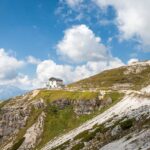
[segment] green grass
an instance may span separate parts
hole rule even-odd
[[[101,73],[88,78],[82,80],[72,84],[68,85],[70,87],[79,86],[83,88],[85,87],[89,88],[93,88],[104,87],[109,88],[109,86],[112,86],[115,82],[119,81],[118,82],[120,81],[121,83],[126,82],[123,76],[123,73],[125,69],[123,68],[116,68],[118,69],[114,69],[106,71],[105,71]]]
[[[57,90],[41,90],[38,95],[37,95],[35,99],[42,98],[48,102],[52,102],[53,101],[62,99],[71,100],[85,100],[96,99],[98,97],[98,93],[96,92],[87,92],[89,91],[85,92],[74,91],[72,92],[73,91]]]
[[[112,100],[112,102],[116,102],[114,101],[119,100],[125,95],[122,93],[120,93],[116,91],[111,91],[113,92],[106,93],[104,97],[104,99],[106,99],[110,97]]]
[[[44,131],[41,137],[41,141],[37,148],[39,149],[46,144],[49,140],[54,138],[55,137],[59,135],[67,132],[77,127],[81,124],[93,117],[94,114],[88,115],[77,116],[74,112],[72,107],[70,106],[68,106],[68,107],[62,110],[57,110],[57,108],[47,108],[46,111],[47,116],[46,117],[44,127]]]

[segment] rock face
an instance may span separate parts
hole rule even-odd
[[[99,108],[100,104],[100,101],[97,99],[94,99],[90,100],[80,100],[74,101],[73,106],[74,112],[78,115],[89,114],[95,110]]]
[[[128,83],[122,84],[117,84],[119,83],[115,84],[114,84],[112,88],[115,90],[119,90],[118,89],[122,90],[126,90],[131,88],[132,86],[133,85]]]
[[[121,132],[121,127],[118,125],[112,129],[111,134],[113,136],[115,136],[120,133],[118,132]]]
[[[150,97],[150,85],[148,85],[148,86],[141,89],[141,93],[142,91],[145,95],[149,95]]]
[[[102,106],[102,107],[106,105],[106,103],[111,103],[111,102],[110,98],[108,101],[103,100],[106,102],[103,102],[97,98],[98,99],[84,100],[76,100],[72,101],[65,99],[63,99],[57,100],[51,103],[51,105],[58,107],[59,109],[63,109],[68,106],[72,106],[74,111],[77,115],[89,114],[96,110],[97,109],[101,106]]]
[[[21,146],[17,149],[20,150],[24,150],[31,149],[35,148],[35,147],[37,143],[35,142],[38,142],[39,138],[41,135],[43,131],[44,120],[45,116],[46,116],[44,112],[42,112],[40,116],[38,118],[37,122],[34,124],[27,130],[25,136],[24,134],[25,139]]]
[[[18,133],[21,128],[25,127],[26,123],[27,120],[29,116],[31,111],[31,107],[25,107],[23,108],[22,106],[18,107],[11,107],[6,105],[5,107],[1,109],[0,122],[0,144],[4,143],[6,141],[11,138],[12,138]]]
[[[46,105],[43,99],[38,100],[32,102],[32,103],[35,109],[40,109],[45,107]]]
[[[136,132],[131,136],[132,135],[126,136],[124,137],[119,140],[112,142],[101,148],[101,150],[117,150],[115,149],[121,150],[125,150],[123,149],[130,150],[140,150],[138,149],[144,150],[148,150],[150,147],[150,130],[144,130],[140,132]]]
[[[71,105],[71,101],[66,99],[59,99],[57,100],[56,100],[50,103],[50,105],[58,107],[60,109],[64,109],[66,107]]]
[[[0,108],[0,149],[6,150],[13,146],[16,142],[15,140],[18,134],[21,129],[25,129],[28,120],[31,116],[32,110],[33,108],[38,110],[46,106],[45,105],[42,99],[32,102],[31,100],[32,94],[35,94],[33,93],[32,92],[25,95],[14,98],[8,101],[4,102],[4,106]],[[41,126],[42,122],[42,120],[40,116],[39,119],[38,119],[40,123],[35,124],[31,129],[32,129],[35,131],[34,135],[32,131],[32,134],[34,138],[34,139],[40,135],[39,133],[42,132]],[[27,135],[29,135],[29,132],[31,132],[31,130],[29,130]],[[7,142],[7,144],[4,148],[4,143],[5,145]],[[44,116],[42,113],[42,117]],[[36,128],[36,129],[34,128],[35,126]],[[36,133],[37,131],[37,135]],[[39,130],[41,131],[38,131]],[[32,145],[32,142],[31,143]]]
[[[127,75],[132,74],[136,74],[140,73],[147,68],[148,64],[149,66],[150,64],[145,63],[147,64],[135,64],[137,63],[131,65],[126,69],[128,70],[124,71],[124,74]]]
[[[12,134],[17,132],[17,130],[25,126],[26,122],[27,119],[30,113],[30,109],[24,108],[24,109],[22,108],[14,109],[5,108],[1,110],[2,115],[3,114],[0,119],[1,119],[0,126],[0,136],[2,137],[6,137]]]

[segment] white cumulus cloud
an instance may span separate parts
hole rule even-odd
[[[38,59],[37,59],[33,57],[32,56],[28,57],[26,61],[24,60],[20,60],[18,59],[14,56],[10,54],[5,49],[1,48],[0,49],[0,85],[12,85],[19,88],[23,89],[27,89],[27,90],[36,88],[41,86],[41,83],[35,78],[30,78],[28,75],[21,73],[23,68],[28,64],[35,64],[37,65],[39,63]]]
[[[1,48],[0,51],[0,79],[6,80],[8,79],[10,80],[16,77],[17,75],[17,70],[21,68],[25,65],[25,62],[21,60],[16,59],[15,57],[8,54],[5,50],[6,49]]]
[[[135,37],[139,39],[143,44],[143,45],[147,45],[150,46],[150,42],[149,44],[150,38],[150,15],[149,11],[150,5],[150,1],[148,0],[119,0],[121,1],[113,0],[93,0],[102,8],[107,8],[107,6],[112,6],[115,8],[117,17],[116,20],[118,27],[121,33],[121,35],[123,39],[127,39]]]
[[[32,56],[28,56],[26,59],[29,64],[31,64],[36,65],[40,63],[40,59],[38,59]]]
[[[79,63],[89,61],[105,60],[107,57],[107,49],[103,43],[101,42],[101,38],[96,36],[91,29],[90,30],[88,26],[82,24],[82,25],[73,26],[73,27],[66,30],[65,31],[63,39],[58,43],[57,47],[57,51],[59,55],[65,59],[75,63]]]

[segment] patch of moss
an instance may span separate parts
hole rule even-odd
[[[87,134],[88,136],[88,130],[86,130],[82,132],[81,133],[74,137],[74,140],[80,139],[86,136]]]
[[[103,133],[107,131],[107,127],[106,129],[102,123],[101,125],[97,125],[92,128],[95,129],[94,131],[86,130],[82,132],[73,138],[75,139],[73,140],[82,139],[81,141],[83,142],[87,142],[91,140],[95,137],[98,132],[99,132]]]
[[[108,129],[102,124],[97,127],[96,128],[94,131],[95,133],[102,132],[100,133],[105,133]]]
[[[85,138],[84,136],[83,139],[80,141],[84,142],[88,142],[93,139],[96,135],[96,132],[89,132],[86,136],[85,134]]]
[[[80,141],[84,142],[88,142],[93,139],[95,138],[96,134],[100,132],[100,133],[104,133],[109,129],[105,128],[106,127],[102,124],[98,126],[97,126],[95,130],[93,131],[91,131],[86,134],[82,136],[82,140]]]
[[[120,122],[120,125],[123,130],[125,130],[130,129],[133,125],[133,119],[130,119]]]

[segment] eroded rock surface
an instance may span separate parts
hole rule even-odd
[[[41,136],[42,132],[43,132],[44,120],[46,116],[44,112],[42,112],[40,116],[38,118],[37,122],[34,124],[27,130],[25,136],[24,134],[25,139],[21,146],[17,149],[19,150],[22,150],[33,149],[36,145],[38,141],[40,136]]]

